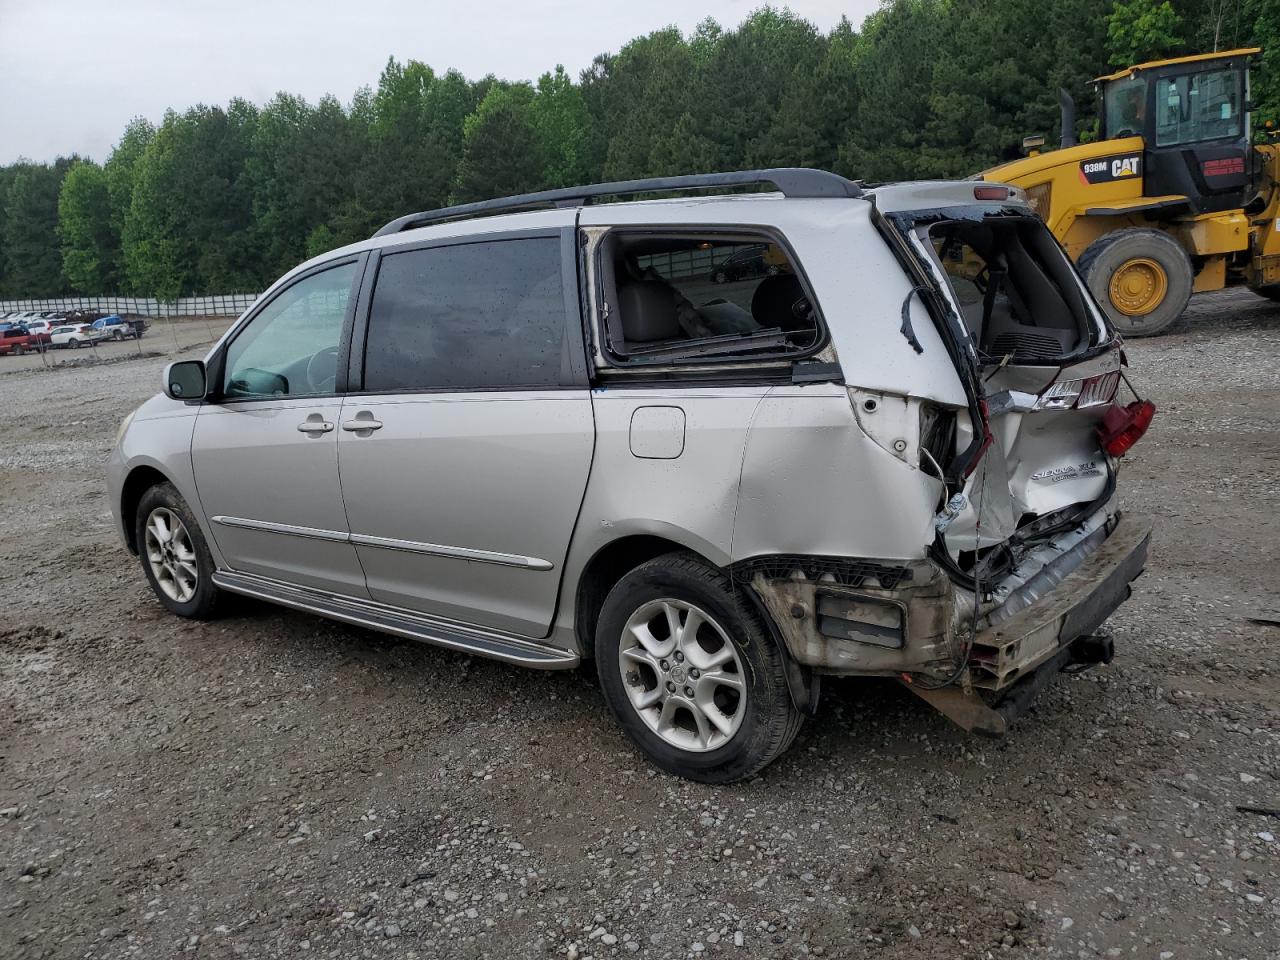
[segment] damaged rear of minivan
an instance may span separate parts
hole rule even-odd
[[[1128,595],[1146,560],[1150,525],[1120,510],[1117,492],[1118,459],[1144,434],[1155,407],[1132,392],[1121,345],[1065,254],[1016,189],[997,185],[949,182],[892,185],[868,191],[875,227],[911,284],[901,301],[898,335],[914,355],[945,351],[946,373],[902,378],[897,385],[859,386],[859,339],[833,319],[831,331],[859,428],[882,448],[931,478],[931,542],[923,559],[823,564],[820,560],[743,564],[743,578],[755,587],[795,659],[818,674],[895,676],[966,729],[998,736],[1057,672],[1111,660],[1112,644],[1097,628]],[[939,387],[948,378],[958,381],[959,390]]]

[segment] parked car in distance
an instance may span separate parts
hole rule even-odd
[[[132,337],[140,339],[148,328],[147,322],[141,318],[127,319],[118,314],[111,314],[92,321],[92,327],[96,330],[104,331],[107,336],[117,341]]]
[[[50,335],[52,346],[64,348],[77,348],[93,344],[108,337],[106,331],[95,329],[89,324],[84,323],[58,325],[51,330]]]
[[[28,352],[38,351],[50,342],[50,335],[46,333],[30,333],[24,325],[16,325],[0,332],[0,354],[8,354],[21,355]]]
[[[714,283],[723,283],[775,274],[780,272],[781,266],[777,261],[777,255],[771,257],[768,244],[755,244],[732,253],[713,269],[710,278]],[[776,262],[769,262],[771,258]]]
[[[83,309],[77,309],[66,312],[64,319],[68,322],[85,323],[90,323],[107,315],[104,311]]]
[[[122,422],[108,465],[109,501],[121,535],[161,604],[180,617],[211,617],[227,591],[530,668],[563,669],[594,659],[605,700],[626,735],[661,769],[715,784],[751,776],[783,752],[817,704],[823,676],[895,678],[967,729],[998,736],[1059,670],[1108,662],[1113,646],[1097,629],[1124,600],[1145,563],[1151,524],[1118,507],[1119,458],[1143,435],[1155,410],[1148,401],[1120,402],[1121,341],[1022,191],[980,182],[862,185],[824,171],[784,168],[570,188],[406,216],[362,242],[313,258],[280,278],[205,356],[168,365],[160,393]],[[746,244],[777,250],[779,272],[712,297],[694,257],[717,260]],[[693,197],[692,191],[764,185],[777,192]],[[683,192],[679,199],[593,203],[597,198]]]
[[[30,333],[34,333],[49,334],[54,326],[57,326],[61,321],[58,319],[43,319],[28,320],[24,325]]]

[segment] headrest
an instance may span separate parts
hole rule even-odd
[[[787,332],[812,328],[812,309],[799,279],[793,274],[781,273],[767,277],[759,283],[752,297],[751,312],[753,319],[764,329],[777,328]]]
[[[618,293],[624,338],[631,342],[649,342],[666,340],[680,337],[682,332],[678,319],[677,306],[673,290],[660,280],[647,279],[631,281],[622,285]]]

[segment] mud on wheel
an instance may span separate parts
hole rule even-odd
[[[674,553],[653,559],[625,575],[608,594],[599,619],[595,644],[598,670],[606,699],[625,732],[658,767],[677,775],[709,783],[727,783],[753,775],[782,753],[795,737],[803,717],[790,700],[781,653],[747,598],[736,595],[727,577],[692,554]]]

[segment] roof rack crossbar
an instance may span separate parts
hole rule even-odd
[[[691,192],[717,188],[771,184],[787,198],[856,198],[864,195],[859,183],[827,171],[807,168],[772,168],[719,173],[638,179],[556,189],[463,204],[411,214],[395,219],[377,231],[374,237],[396,234],[405,230],[467,217],[553,206],[568,207],[584,205],[597,198],[656,192]]]

